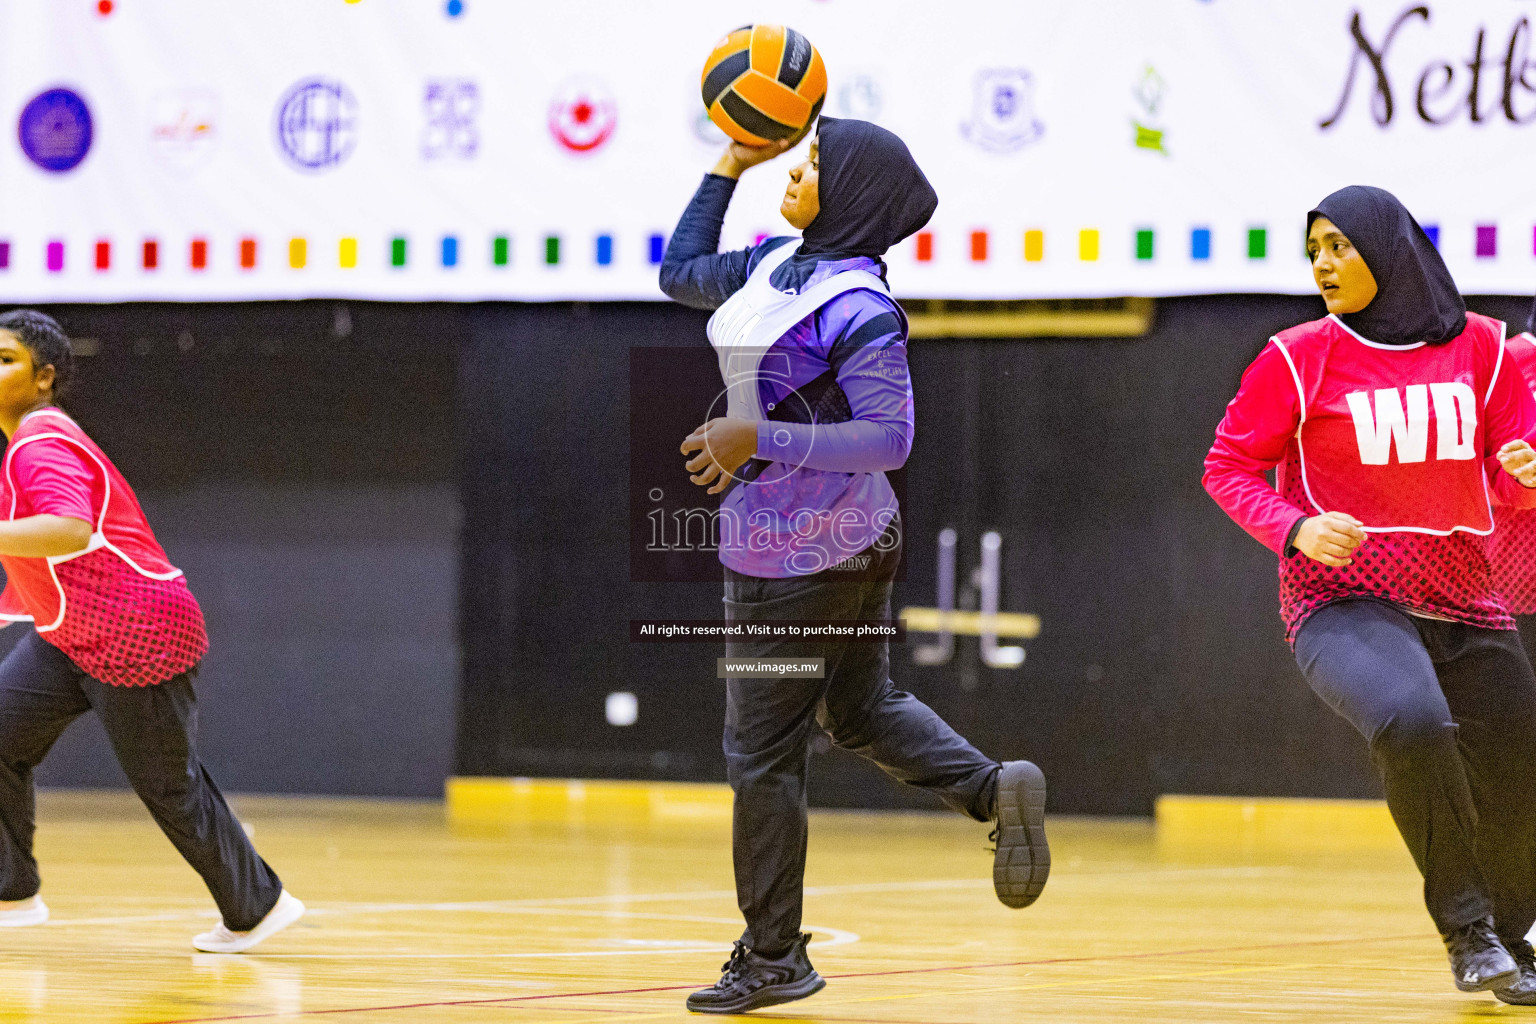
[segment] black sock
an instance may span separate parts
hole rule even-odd
[[[998,784],[1001,772],[1001,765],[997,765],[992,771],[988,779],[979,792],[977,800],[973,808],[972,814],[978,820],[987,821],[994,820],[998,817],[997,798]],[[985,813],[979,815],[975,813],[974,807],[982,808]]]

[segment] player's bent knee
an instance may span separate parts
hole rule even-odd
[[[1454,754],[1456,749],[1456,724],[1432,708],[1413,708],[1399,711],[1374,738],[1371,744],[1372,756],[1379,762],[1388,764]]]

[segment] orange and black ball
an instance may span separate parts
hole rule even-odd
[[[734,30],[718,43],[705,63],[701,78],[702,96],[710,118],[734,140],[750,146],[763,146],[782,139],[800,139],[817,116],[825,99],[828,76],[820,54],[805,36],[785,26],[760,24]]]

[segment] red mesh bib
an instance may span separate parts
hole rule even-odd
[[[1344,508],[1374,531],[1412,531],[1441,534],[1464,530],[1487,535],[1493,529],[1483,463],[1485,432],[1481,411],[1501,364],[1503,324],[1470,313],[1466,332],[1453,345],[1385,347],[1359,339],[1330,318],[1283,332],[1274,339],[1292,369],[1304,413],[1297,448],[1302,475],[1300,507],[1320,511]]]
[[[1495,511],[1496,528],[1490,539],[1489,554],[1495,584],[1512,615],[1526,615],[1536,613],[1536,511],[1497,507]],[[1506,352],[1520,372],[1528,387],[1536,391],[1536,337],[1524,333],[1506,341]]]
[[[147,685],[163,681],[194,667],[207,652],[208,646],[203,615],[183,576],[163,581],[141,575],[115,553],[104,548],[53,566],[66,595],[65,615],[57,629],[40,633],[94,678],[116,685]]]
[[[126,480],[78,425],[57,409],[48,409],[29,415],[9,443],[0,482],[0,508],[17,517],[19,492],[12,472],[15,455],[24,445],[43,443],[68,445],[94,473],[96,528],[86,553],[60,559],[0,557],[6,573],[6,589],[0,596],[0,619],[33,621],[38,633],[93,677],[112,685],[141,686],[165,681],[194,667],[209,648],[202,613],[181,572],[168,562]]]
[[[1496,529],[1489,539],[1489,554],[1495,586],[1503,598],[1509,612],[1516,615],[1536,614],[1536,511],[1498,507],[1495,513]]]
[[[1415,610],[1487,628],[1514,629],[1514,622],[1494,589],[1485,537],[1461,531],[1447,536],[1402,532],[1370,534],[1347,567],[1330,567],[1298,553],[1280,561],[1280,604],[1288,641],[1294,641],[1297,630],[1314,611],[1331,602],[1352,597],[1373,597]],[[1306,507],[1307,499],[1298,473],[1294,441],[1279,469],[1281,493],[1298,506]]]

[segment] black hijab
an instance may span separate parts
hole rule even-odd
[[[1526,332],[1536,335],[1536,300],[1533,300],[1533,306],[1525,328]]]
[[[894,245],[926,225],[937,206],[937,196],[900,137],[867,121],[821,117],[818,127],[820,213],[803,233],[802,254],[847,254],[878,258]]]
[[[925,226],[937,206],[936,194],[900,137],[870,122],[822,116],[818,128],[818,192],[821,210],[804,232],[799,252],[774,272],[770,282],[779,289],[802,287],[819,263],[861,257],[878,260],[892,246]]]
[[[1379,288],[1374,299],[1361,311],[1340,317],[1349,328],[1371,341],[1388,345],[1443,344],[1459,336],[1466,328],[1466,306],[1437,249],[1402,203],[1388,191],[1370,186],[1349,186],[1326,197],[1308,216],[1308,230],[1317,217],[1325,217],[1339,228],[1363,257]]]

